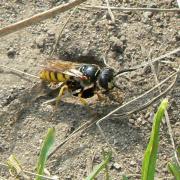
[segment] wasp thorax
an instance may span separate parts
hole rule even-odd
[[[99,73],[99,78],[98,80],[99,86],[107,90],[110,89],[114,88],[113,87],[113,81],[114,73],[113,69],[109,68],[105,68],[107,69],[102,70],[100,74]]]
[[[92,82],[96,81],[100,70],[99,69],[96,65],[91,65],[87,64],[89,65],[83,65],[80,69],[80,70],[83,74],[85,76],[90,79],[91,83]]]

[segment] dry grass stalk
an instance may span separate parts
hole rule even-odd
[[[113,23],[115,23],[115,19],[110,7],[109,0],[106,0],[106,1],[108,12]]]
[[[98,9],[107,10],[109,7],[111,10],[124,11],[145,11],[160,12],[178,12],[176,13],[180,12],[180,9],[176,8],[171,9],[167,9],[153,8],[130,8],[118,7],[114,7],[98,6],[93,6],[89,5],[87,6],[79,7],[79,9],[85,10],[90,9],[94,10]]]
[[[66,11],[86,1],[87,0],[74,0],[73,2],[67,3],[63,5],[58,6],[41,13],[35,15],[31,17],[18,22],[10,25],[6,27],[0,29],[0,37],[2,37],[9,34],[17,31],[24,28],[32,25],[33,24],[37,23],[41,21],[55,16],[56,15]]]

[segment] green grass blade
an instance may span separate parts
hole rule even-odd
[[[128,177],[124,175],[123,174],[122,180],[128,180]]]
[[[180,145],[177,149],[177,153],[179,160],[180,158]]]
[[[180,180],[180,166],[177,165],[172,163],[168,163],[168,169],[175,178],[176,180]]]
[[[105,180],[109,180],[110,178],[108,169],[108,165],[106,164],[104,169],[104,173],[105,177],[104,178]],[[103,160],[105,161],[107,156],[107,154],[104,150],[104,148],[102,152],[103,156]]]
[[[164,99],[160,105],[157,112],[156,113],[153,120],[153,126],[152,128],[150,140],[144,155],[142,170],[142,175],[141,179],[144,180],[152,180],[154,179],[156,163],[158,150],[159,140],[159,134],[160,124],[164,115],[165,111],[167,108],[168,104],[168,100],[166,99]]]
[[[110,152],[108,152],[106,157],[100,164],[96,166],[92,172],[91,172],[89,176],[88,174],[88,178],[87,176],[85,180],[92,180],[105,168],[110,161],[112,157],[112,153]]]
[[[48,132],[43,143],[40,153],[37,165],[37,174],[42,175],[44,174],[44,170],[46,161],[48,156],[48,154],[50,150],[50,149],[54,143],[55,139],[55,130],[54,128],[50,128],[49,127]],[[43,178],[39,177],[36,177],[36,180],[40,180]]]

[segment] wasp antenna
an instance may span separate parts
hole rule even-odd
[[[116,73],[114,76],[115,77],[123,73],[128,72],[134,71],[138,69],[139,68],[132,68],[128,69],[124,69]]]
[[[9,67],[4,65],[0,65],[0,67],[1,67],[14,71],[19,73],[24,74],[31,77],[41,79],[39,77],[28,73],[22,71],[14,68]]]
[[[103,61],[106,67],[107,67],[114,70],[115,72],[115,69],[109,66],[105,57],[104,55],[103,57]]]

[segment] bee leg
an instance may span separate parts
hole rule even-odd
[[[68,90],[68,86],[67,85],[63,85],[60,89],[59,94],[56,99],[56,106],[55,106],[56,108],[56,110],[61,99],[64,94],[64,92]]]

